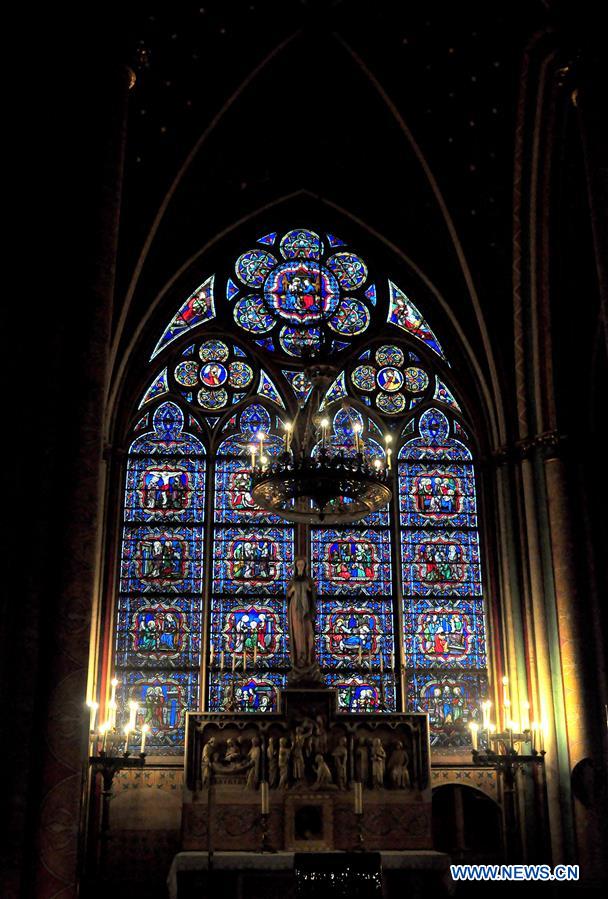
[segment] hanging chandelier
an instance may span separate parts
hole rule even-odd
[[[354,417],[352,428],[353,452],[335,446],[329,434],[330,420],[322,413],[322,402],[330,383],[337,373],[335,366],[318,361],[307,366],[303,371],[313,385],[308,403],[299,410],[293,423],[286,423],[283,450],[273,457],[264,448],[266,435],[259,431],[256,443],[250,444],[251,464],[252,498],[259,507],[290,521],[316,524],[351,523],[389,504],[392,493],[389,484],[389,473],[391,461],[390,435],[386,436],[386,459],[370,458],[358,416]]]

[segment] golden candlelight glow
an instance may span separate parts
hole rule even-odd
[[[469,730],[470,728],[473,749],[476,750],[478,749],[478,737],[479,725],[475,722],[471,722],[469,725]]]

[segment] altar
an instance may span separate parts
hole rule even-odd
[[[277,713],[267,714],[220,712],[188,712],[186,766],[182,816],[182,849],[192,851],[259,851],[263,846],[286,852],[372,850],[428,850],[432,849],[429,745],[426,716],[418,713],[343,713],[337,710],[336,692],[329,688],[293,688],[283,689]]]

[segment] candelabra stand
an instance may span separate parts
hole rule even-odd
[[[100,773],[102,780],[102,790],[101,794],[102,800],[101,821],[99,833],[99,867],[102,874],[106,872],[107,852],[110,824],[110,802],[113,795],[112,791],[115,774],[120,770],[125,769],[144,768],[146,755],[143,751],[134,757],[128,750],[119,755],[115,755],[103,748],[98,754],[90,756],[89,763],[93,777]]]
[[[538,750],[532,745],[530,753],[519,752],[515,745],[530,742],[531,733],[528,729],[521,733],[508,732],[489,735],[488,744],[483,750],[476,747],[472,751],[472,761],[475,766],[495,769],[502,782],[502,791],[507,853],[509,858],[516,860],[519,853],[520,842],[516,798],[516,780],[518,771],[527,765],[543,773],[543,787],[544,777],[545,749]],[[490,742],[496,744],[498,751],[489,747]]]

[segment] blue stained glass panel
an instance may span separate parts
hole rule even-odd
[[[429,713],[431,746],[470,746],[471,737],[468,725],[474,721],[479,721],[481,717],[481,704],[487,696],[487,679],[485,673],[414,671],[407,676],[407,706],[410,711]]]
[[[298,259],[319,259],[323,249],[323,245],[318,235],[313,231],[306,229],[295,229],[286,233],[282,238],[280,244],[281,254],[287,259],[297,258]]]
[[[321,594],[389,595],[392,589],[391,570],[390,531],[368,529],[352,530],[319,529],[314,527],[311,531],[311,545],[313,577]]]
[[[423,342],[442,358],[446,359],[442,348],[434,333],[427,322],[414,304],[396,285],[389,281],[389,288],[390,300],[387,321],[408,332]]]
[[[213,648],[213,668],[232,672],[233,663],[237,672],[242,670],[244,652],[247,667],[251,672],[267,668],[288,667],[285,603],[284,598],[264,597],[242,599],[237,597],[223,598],[213,597],[211,604],[211,644]]]
[[[167,393],[169,389],[168,382],[168,375],[167,368],[166,368],[155,377],[145,392],[139,404],[138,408],[140,409],[146,404],[154,400]]]
[[[474,531],[454,531],[442,530],[424,531],[416,530],[412,531],[402,530],[403,586],[404,592],[419,596],[440,595],[481,595],[481,586],[478,533]]]
[[[130,458],[127,466],[125,506],[124,514],[127,521],[204,521],[204,503],[205,463],[203,459],[146,457],[148,458]]]
[[[198,709],[199,674],[197,670],[183,672],[163,671],[141,670],[127,672],[125,680],[118,687],[116,696],[118,707],[117,726],[121,733],[129,718],[129,700],[137,701],[139,708],[136,720],[136,726],[139,731],[145,722],[150,728],[146,743],[146,754],[177,755],[182,754],[185,737],[185,714],[187,710],[194,710]]]
[[[251,466],[244,455],[243,457],[235,459],[218,458],[216,466],[216,498],[214,512],[214,520],[219,523],[251,523],[252,521],[274,523],[281,522],[280,518],[257,507],[253,501],[250,493],[251,481]]]
[[[215,593],[248,593],[281,594],[285,592],[287,581],[292,574],[293,551],[293,534],[291,529],[267,528],[258,528],[254,531],[243,528],[229,528],[216,531],[214,541],[214,555],[213,572]]]
[[[360,675],[331,674],[326,676],[326,683],[338,692],[338,705],[339,711],[352,713],[391,712],[395,710],[395,684],[394,677],[388,673],[382,676],[378,674],[368,676]]]
[[[216,710],[231,710],[241,712],[252,712],[257,713],[277,711],[279,690],[286,685],[286,675],[281,673],[246,674],[240,673],[234,676],[230,673],[222,673],[212,670],[209,681],[209,708]]]
[[[182,434],[184,419],[181,409],[174,402],[165,402],[155,410],[153,417],[153,432],[142,435],[134,441],[129,449],[130,454],[138,453],[144,455],[158,454],[167,455],[201,455],[205,452],[203,444],[196,438],[186,433]]]
[[[272,232],[267,234],[260,238],[258,238],[257,242],[266,245],[271,245],[275,243],[277,236],[277,232]]]
[[[422,599],[406,601],[404,609],[404,621],[406,666],[420,668],[486,668],[486,657],[483,603],[481,599],[468,599],[445,601]]]
[[[201,597],[174,597],[120,596],[118,604],[115,665],[119,667],[171,668],[198,667],[200,660],[200,642],[202,626]]]
[[[187,527],[164,528],[160,527],[141,527],[137,528],[125,528],[123,539],[120,588],[122,592],[195,593],[200,592],[202,585],[202,529]]]
[[[400,518],[402,526],[429,527],[442,526],[465,527],[477,527],[475,487],[472,465],[463,464],[437,464],[421,462],[412,462],[399,464],[399,498]]]
[[[391,654],[394,650],[393,638],[392,605],[391,601],[357,600],[319,600],[317,612],[317,653],[320,664],[325,668],[351,668],[358,665],[371,666],[371,670],[380,670],[380,653],[382,653],[382,667],[388,669],[391,665]]]
[[[449,422],[446,416],[439,410],[435,408],[427,409],[421,416],[418,427],[421,436],[414,438],[403,445],[399,452],[399,459],[404,460],[426,459],[428,461],[443,459],[448,460],[461,460],[472,461],[472,455],[468,448],[459,440],[449,437]]]
[[[151,360],[169,344],[195,327],[215,317],[214,294],[214,276],[211,276],[192,293],[179,309],[167,326],[156,346],[150,358]]]

